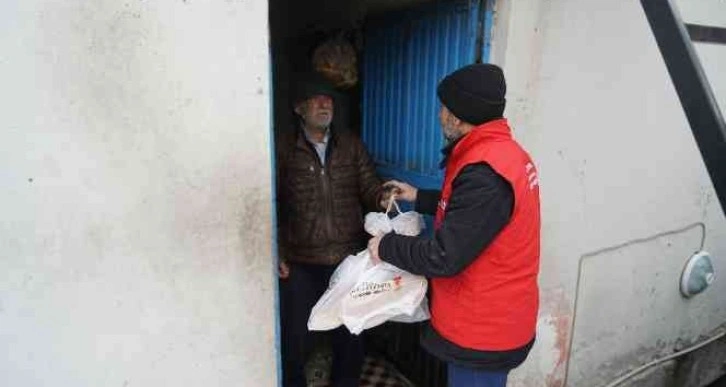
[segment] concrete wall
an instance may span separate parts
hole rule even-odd
[[[694,45],[705,72],[710,82],[718,103],[725,117],[726,115],[726,73],[722,69],[726,62],[726,45],[721,44],[703,43],[696,42]],[[719,0],[679,0],[674,2],[679,10],[682,18],[685,23],[689,23],[708,26],[726,28],[726,2]]]
[[[14,0],[0,2],[0,217],[0,386],[276,386],[275,334],[271,218],[267,1],[204,2],[192,0],[165,2],[100,0],[91,2],[62,2],[46,0]]]
[[[720,274],[712,287],[703,294],[687,301],[678,294],[679,275],[687,258],[702,247],[714,255],[717,274],[726,270],[726,222],[665,66],[639,2],[627,0],[601,2],[596,0],[498,1],[492,62],[503,64],[509,83],[508,114],[519,138],[538,161],[543,201],[543,247],[541,279],[542,303],[537,344],[528,361],[512,375],[511,386],[601,386],[634,367],[696,341],[726,321],[726,282]],[[704,65],[723,106],[726,84],[723,71],[726,47],[698,46]],[[690,0],[690,14],[726,16],[726,3]]]

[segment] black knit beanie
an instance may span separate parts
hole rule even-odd
[[[502,117],[505,106],[506,85],[502,69],[494,64],[472,64],[457,70],[445,77],[438,85],[437,94],[442,104],[458,118],[470,124],[479,125]]]

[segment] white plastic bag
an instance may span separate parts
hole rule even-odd
[[[404,323],[414,323],[424,321],[430,319],[430,311],[428,305],[428,301],[427,297],[424,297],[420,304],[417,307],[412,314],[403,314],[393,317],[389,321]]]
[[[356,285],[343,300],[341,311],[341,319],[351,333],[358,334],[365,330],[379,325],[391,319],[396,318],[400,321],[412,322],[424,320],[430,318],[420,306],[426,297],[427,281],[424,277],[413,275],[387,263],[382,263],[369,269],[361,275]]]
[[[413,275],[387,263],[374,265],[370,258],[368,251],[364,250],[356,255],[347,257],[339,266],[331,277],[328,289],[312,309],[308,322],[308,330],[332,330],[343,324],[354,334],[358,334],[364,330],[379,325],[388,320],[409,323],[423,321],[430,318],[426,297],[427,281],[424,277]],[[424,227],[424,221],[420,214],[413,211],[402,213],[392,197],[386,213],[370,213],[366,215],[364,227],[369,234],[377,236],[394,231],[398,234],[412,236],[418,235]],[[394,205],[399,214],[391,220],[388,215]]]
[[[370,259],[369,252],[365,250],[356,255],[352,255],[343,260],[332,275],[329,283],[329,287],[313,308],[309,317],[308,324],[308,329],[312,331],[322,331],[331,330],[336,328],[343,324],[341,317],[343,300],[355,286],[361,273],[366,272],[369,268],[373,267],[373,263]]]
[[[367,232],[374,237],[386,234],[395,231],[398,235],[417,236],[425,227],[425,223],[422,216],[418,213],[414,211],[402,212],[396,202],[393,196],[389,202],[385,213],[368,213],[365,217],[364,227]],[[388,214],[391,212],[393,206],[399,214],[391,219]]]
[[[422,216],[418,213],[410,210],[409,212],[401,213],[391,220],[392,227],[396,234],[408,236],[417,236],[425,227],[425,223]]]
[[[389,233],[393,230],[393,227],[391,221],[386,213],[373,212],[366,214],[364,222],[364,228],[367,233],[375,237]]]

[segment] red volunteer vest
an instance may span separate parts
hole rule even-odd
[[[465,136],[453,149],[446,166],[444,183],[434,226],[439,227],[446,217],[446,205],[449,201],[453,181],[462,169],[469,164],[485,162],[512,185],[514,194],[514,207],[510,222],[465,270],[453,277],[436,278],[431,281],[432,291],[432,325],[439,334],[448,340],[464,348],[487,351],[502,351],[516,349],[523,346],[534,338],[539,302],[537,279],[539,268],[540,242],[540,210],[538,176],[535,167],[528,154],[513,139],[506,119],[499,119],[477,127]]]

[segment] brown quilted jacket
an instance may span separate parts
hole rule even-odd
[[[381,189],[381,182],[375,172],[374,165],[363,144],[358,137],[350,133],[332,131],[326,151],[326,162],[323,166],[311,144],[306,139],[301,128],[280,134],[276,142],[278,237],[281,259],[295,262],[328,265],[336,264],[349,255],[364,250],[368,238],[363,228],[363,217],[366,212],[378,210],[378,201]]]

